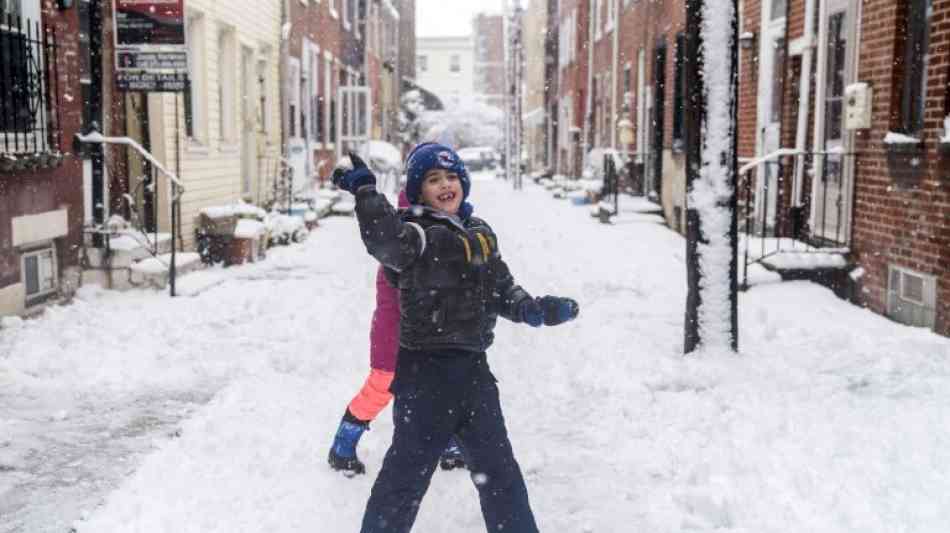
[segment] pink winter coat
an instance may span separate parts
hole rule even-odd
[[[399,344],[399,300],[398,289],[390,285],[384,274],[384,269],[381,265],[377,270],[376,283],[376,308],[373,314],[370,335],[370,364],[373,369],[394,372]],[[404,190],[399,194],[398,207],[407,208],[409,203]]]

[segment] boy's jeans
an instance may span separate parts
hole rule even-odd
[[[529,502],[525,484],[508,439],[494,378],[488,368],[484,354],[447,357],[402,350],[400,354],[393,390],[395,397],[393,413],[395,427],[393,441],[373,488],[363,520],[361,533],[406,533],[410,531],[441,454],[453,433],[458,437],[478,491],[483,515],[488,532],[538,533]]]

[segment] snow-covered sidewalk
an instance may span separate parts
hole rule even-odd
[[[600,225],[587,211],[532,185],[516,193],[503,181],[477,181],[472,189],[476,212],[495,227],[502,253],[519,282],[536,295],[551,293],[575,297],[581,304],[580,320],[557,328],[534,329],[501,321],[489,359],[500,386],[507,422],[542,531],[599,533],[704,531],[943,532],[950,520],[950,340],[922,330],[904,327],[836,299],[829,290],[804,282],[761,285],[740,296],[742,355],[703,353],[687,359],[682,356],[685,277],[683,239],[652,220]],[[13,529],[0,519],[0,531],[60,531],[72,522],[79,532],[357,532],[364,505],[391,435],[390,411],[385,411],[359,446],[370,475],[348,480],[328,470],[325,457],[340,414],[366,375],[375,265],[362,248],[353,218],[330,218],[304,244],[280,249],[263,263],[233,269],[227,280],[193,297],[170,299],[163,294],[84,291],[78,301],[0,335],[0,515],[13,511]],[[438,472],[421,507],[415,533],[474,533],[484,531],[474,487],[465,472]],[[36,455],[53,450],[45,435],[63,423],[59,441],[83,444],[81,472],[112,471],[87,486],[65,465],[44,473],[35,472]],[[16,503],[21,487],[34,487],[28,502]],[[42,505],[60,494],[58,507]]]

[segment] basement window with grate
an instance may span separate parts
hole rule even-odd
[[[936,280],[934,276],[924,274],[892,264],[889,268],[887,295],[887,316],[899,322],[914,326],[933,328],[936,320]]]

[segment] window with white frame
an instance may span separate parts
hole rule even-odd
[[[44,297],[54,293],[58,290],[58,272],[55,248],[51,243],[47,246],[27,251],[21,254],[21,276],[25,289],[26,302],[28,306]]]
[[[186,27],[188,54],[188,73],[189,87],[184,93],[184,119],[187,138],[204,143],[207,139],[207,103],[205,87],[205,48],[204,44],[205,30],[205,19],[201,14],[191,13],[186,17]]]
[[[455,73],[461,73],[461,58],[460,54],[450,54],[450,63],[449,68],[450,72]]]
[[[891,264],[889,270],[887,292],[887,315],[896,321],[913,326],[926,327],[934,327],[936,319],[936,277]]]
[[[428,69],[428,56],[424,55],[417,55],[417,67],[420,72],[426,72]]]
[[[316,50],[311,53],[310,58],[310,89],[309,93],[310,101],[310,138],[315,142],[323,142],[323,112],[322,101],[320,98],[320,51]]]
[[[345,29],[349,30],[351,27],[351,22],[350,18],[351,14],[351,0],[342,0],[342,15],[343,25]]]
[[[340,0],[330,0],[329,6],[329,10],[330,14],[333,18],[339,18],[339,4]]]
[[[287,132],[289,138],[298,137],[298,117],[300,106],[300,62],[298,58],[290,57],[287,61],[287,89],[289,96],[287,104]]]
[[[616,20],[616,14],[615,3],[619,0],[606,0],[605,3],[607,4],[606,8],[607,12],[606,17],[607,21],[606,24],[605,31],[609,32],[614,28]]]
[[[236,37],[234,29],[230,27],[224,27],[218,32],[218,74],[217,78],[218,86],[219,120],[219,141],[227,143],[233,143],[235,139],[235,121],[236,93],[235,89],[237,68],[236,59]]]
[[[331,148],[335,140],[335,98],[333,88],[333,58],[329,55],[325,55],[324,74],[324,109],[325,117],[324,121],[325,125],[325,132],[324,136],[325,142],[330,144]]]

